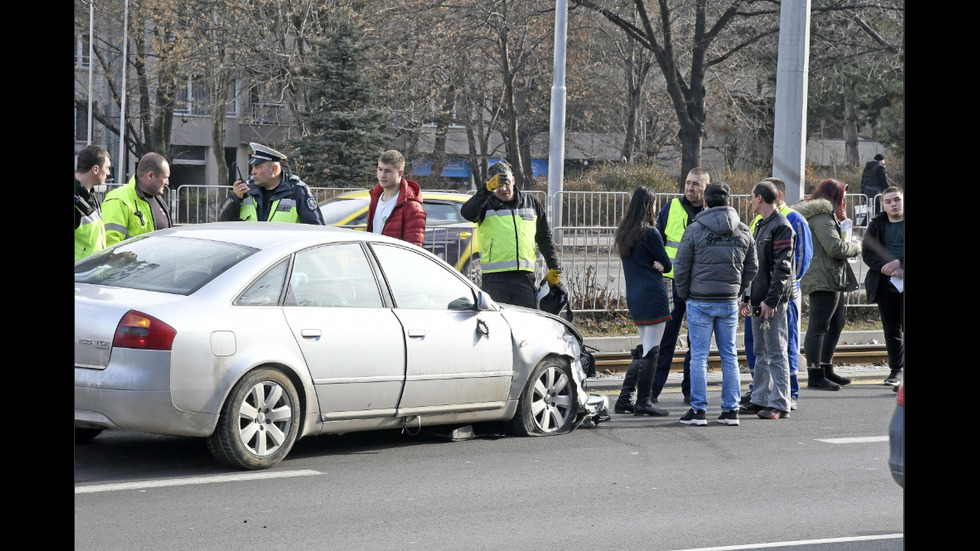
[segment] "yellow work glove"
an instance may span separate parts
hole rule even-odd
[[[486,189],[491,192],[492,192],[501,185],[500,179],[501,174],[498,173],[491,178],[486,184]]]
[[[560,275],[562,270],[551,269],[545,276],[545,280],[552,286],[556,286],[559,282]]]

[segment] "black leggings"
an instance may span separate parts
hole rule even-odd
[[[809,294],[809,304],[808,323],[804,345],[804,351],[808,368],[816,368],[823,364],[831,364],[841,333],[845,324],[845,304],[843,292],[817,291]]]

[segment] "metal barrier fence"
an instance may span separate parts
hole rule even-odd
[[[614,191],[606,192],[562,191],[554,196],[561,206],[561,223],[552,228],[563,270],[562,279],[569,291],[573,312],[626,311],[625,284],[621,262],[613,247],[613,237],[619,221],[627,210],[631,193]],[[205,186],[183,185],[172,194],[169,188],[165,189],[165,200],[170,204],[175,224],[192,224],[218,221],[219,206],[231,191],[231,186]],[[865,194],[846,195],[847,215],[852,221],[853,235],[860,239],[872,217],[881,211],[881,195],[869,201]],[[462,255],[468,244],[451,232],[428,228],[426,248],[452,260]],[[868,267],[859,258],[850,264],[860,283],[859,290],[846,294],[847,306],[866,306],[863,281]],[[752,217],[749,194],[738,194],[730,196],[730,204],[739,214],[747,225]],[[320,203],[347,192],[357,191],[361,188],[311,188],[311,192]],[[476,283],[480,282],[479,262],[455,266]],[[548,212],[552,212],[552,200],[541,190],[527,190],[544,204]],[[657,200],[660,207],[681,194],[677,193],[658,193]],[[541,280],[548,270],[540,254],[536,266],[537,279]],[[108,184],[110,190],[123,184]],[[105,192],[95,194],[101,200]]]

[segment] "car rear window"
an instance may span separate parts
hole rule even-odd
[[[75,264],[75,282],[105,285],[185,295],[189,295],[257,250],[250,247],[208,240],[176,237],[163,237],[148,235],[125,241],[115,247],[99,252]]]

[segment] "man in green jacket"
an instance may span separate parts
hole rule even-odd
[[[170,166],[166,158],[157,153],[151,152],[144,155],[139,161],[136,173],[127,184],[108,193],[102,206],[106,232],[106,245],[110,246],[128,238],[173,226],[172,218],[162,197],[163,191],[169,184]]]

